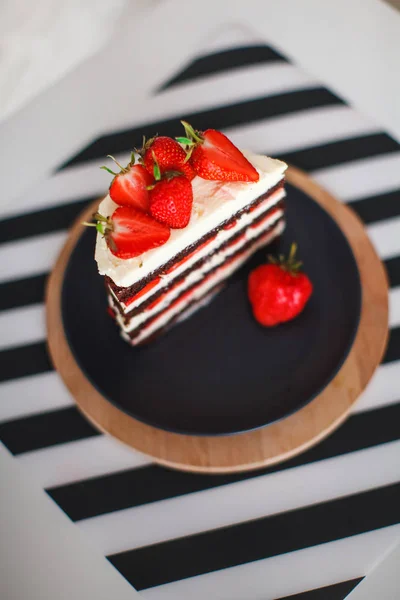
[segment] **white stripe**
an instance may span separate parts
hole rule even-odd
[[[51,372],[29,376],[23,378],[2,383],[0,387],[0,422],[39,413],[48,410],[54,410],[75,404],[73,398],[63,384],[57,373]],[[398,384],[400,368],[400,360],[383,365],[380,365],[373,378],[352,411],[356,413],[377,408],[396,403],[400,401],[400,394]]]
[[[318,87],[321,85],[319,81],[305,72],[287,63],[280,62],[246,66],[186,82],[161,92],[159,95],[149,98],[149,110],[152,120],[163,119],[190,112],[204,111],[228,104],[240,103],[259,98],[295,91]]]
[[[244,149],[249,147],[255,152],[274,154],[288,152],[353,136],[378,132],[378,128],[348,106],[335,106],[321,107],[260,121],[254,124],[245,124],[227,129],[235,144]],[[65,204],[81,198],[105,195],[111,177],[99,168],[108,161],[105,157],[67,168],[38,185],[26,200],[0,209],[4,214],[21,214],[21,208],[32,210]],[[129,161],[129,153],[122,153],[115,157],[122,163]]]
[[[256,123],[246,124],[226,129],[233,142],[240,148],[250,148],[257,153],[267,153],[272,156],[283,153],[290,152],[355,136],[371,134],[380,131],[377,126],[351,108],[343,105],[313,108],[270,119],[261,120]]]
[[[354,413],[361,412],[367,410],[375,409],[400,402],[399,376],[400,372],[400,361],[395,361],[387,364],[380,365],[372,379],[355,406],[353,410]]]
[[[42,304],[36,304],[31,306],[12,309],[0,312],[0,329],[1,333],[0,342],[0,349],[13,346],[31,343],[42,340],[46,337],[46,333],[44,312],[44,308]],[[400,253],[400,246],[399,237],[397,233],[400,222],[400,218],[398,218],[393,228],[393,220],[378,223],[369,227],[369,232],[378,249],[381,256],[385,256]],[[396,327],[400,325],[400,287],[390,290],[389,296],[390,308],[390,327]],[[389,227],[391,235],[388,234]]]
[[[0,312],[0,350],[9,347],[33,343],[45,339],[46,335],[45,319],[44,308],[43,304],[34,304],[34,305],[17,308]]]
[[[94,437],[25,453],[17,457],[18,461],[24,464],[43,488],[48,488],[69,483],[80,480],[116,472],[121,470],[139,467],[149,464],[150,460],[145,456],[112,438],[105,435]]]
[[[80,522],[79,527],[86,532],[105,555],[152,544],[250,520],[321,502],[396,482],[399,477],[399,464],[400,440],[376,447],[298,467],[211,489],[87,519]]]
[[[372,241],[376,248],[379,255],[382,259],[387,259],[400,254],[400,237],[399,233],[400,229],[400,216],[370,225],[367,228],[368,233]]]
[[[376,563],[398,539],[400,532],[400,524],[331,542],[309,548],[190,578],[141,591],[141,595],[148,600],[209,600],[271,600],[352,579],[362,576],[370,572]]]
[[[239,69],[213,76],[204,81],[200,80],[185,84],[184,94],[180,86],[148,99],[146,105],[152,121],[175,117],[179,127],[179,115],[213,108],[260,97],[315,87],[320,84],[297,68],[285,63],[273,64],[273,63]],[[31,190],[29,195],[25,195],[17,202],[0,206],[0,218],[38,209],[57,205],[93,195],[105,195],[111,180],[109,175],[99,170],[100,166],[108,162],[105,156],[97,160],[78,166],[69,168],[40,183]],[[130,128],[136,124],[134,120],[128,124]],[[121,159],[126,162],[128,155]]]
[[[8,243],[0,245],[0,281],[13,280],[46,272],[51,269],[66,239],[67,235],[65,231],[59,231]]]
[[[153,120],[163,119],[190,112],[204,111],[228,104],[240,103],[259,98],[300,90],[319,87],[321,83],[310,75],[287,63],[279,62],[240,67],[226,72],[214,74],[172,87],[149,99],[150,111]]]
[[[377,194],[388,192],[400,187],[400,152],[396,152],[371,158],[367,158],[340,165],[317,170],[312,173],[312,176],[323,186],[332,193],[337,195],[339,199],[347,202]]]
[[[265,45],[265,39],[259,37],[255,32],[247,30],[241,26],[229,23],[229,25],[224,30],[218,30],[218,34],[212,34],[212,37],[202,41],[202,46],[199,52],[201,56],[204,56],[211,53],[234,49],[243,46],[250,46],[256,44],[260,44]],[[193,55],[187,58],[188,63],[190,63],[196,59],[199,55]],[[174,74],[178,68],[174,65]],[[180,70],[184,70],[184,65],[182,65]]]
[[[22,212],[48,208],[65,204],[89,197],[93,196],[104,197],[113,177],[99,167],[106,165],[112,169],[113,163],[105,157],[96,160],[83,163],[66,169],[50,177],[32,190],[30,196],[24,200],[17,206],[14,202],[12,206],[0,207],[0,216],[13,216]],[[127,163],[130,155],[126,153],[122,155],[116,155],[116,159],[123,163]],[[3,214],[7,209],[7,215]]]
[[[391,327],[398,327],[400,324],[400,286],[390,290],[389,295],[389,321]],[[400,237],[399,233],[400,231],[398,229],[398,236]]]
[[[62,382],[58,374],[54,372],[39,374],[25,377],[15,380],[5,382],[0,385],[0,422],[14,419],[39,413],[45,411],[68,407],[74,404],[74,400]]]

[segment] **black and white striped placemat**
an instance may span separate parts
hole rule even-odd
[[[139,126],[131,115],[124,130],[101,135],[11,207],[0,208],[0,441],[31,473],[58,505],[133,586],[150,600],[256,599],[271,600],[279,598],[339,600],[345,597],[400,534],[400,389],[400,144],[272,47],[252,41],[236,46],[224,42],[192,60],[174,78],[162,83],[150,100],[154,117]],[[227,131],[238,146],[280,157],[307,171],[326,188],[351,205],[367,224],[369,233],[387,267],[390,280],[390,342],[382,365],[350,418],[338,431],[312,450],[276,467],[242,475],[202,476],[165,470],[96,430],[81,416],[51,365],[46,352],[43,295],[45,280],[66,237],[66,228],[86,204],[103,193],[108,183],[99,168],[108,152],[124,159],[131,148],[140,144],[143,134],[177,135],[182,116],[199,129],[214,127]]]

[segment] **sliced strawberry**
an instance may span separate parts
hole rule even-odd
[[[229,181],[240,181],[253,182],[259,180],[259,175],[257,171],[234,144],[222,133],[214,129],[209,129],[203,132],[195,131],[187,122],[181,121],[185,128],[186,137],[176,139],[188,147],[189,162],[198,176],[208,180]]]
[[[130,207],[124,206],[116,209],[112,215],[107,218],[97,213],[93,216],[97,223],[97,230],[104,235],[108,246],[111,252],[116,256],[123,259],[129,259],[140,255],[147,251],[162,245],[166,243],[170,236],[170,229],[165,225],[156,221],[150,216],[137,209]]]
[[[186,177],[180,175],[170,178],[166,178],[156,183],[154,187],[150,192],[150,214],[161,223],[168,225],[169,227],[178,229],[186,227],[190,219],[193,201],[193,192],[191,183]]]
[[[149,203],[149,195],[147,187],[153,182],[153,178],[143,165],[139,164],[134,164],[134,157],[132,154],[132,160],[127,167],[122,167],[114,158],[109,155],[120,168],[120,173],[115,173],[106,167],[101,167],[113,174],[114,178],[111,183],[109,190],[110,197],[116,203],[122,206],[130,206],[146,212],[148,211]]]
[[[146,169],[150,174],[154,175],[154,167],[157,162],[161,174],[170,171],[178,171],[184,174],[191,181],[196,175],[192,167],[186,159],[186,152],[178,142],[171,138],[166,136],[159,136],[151,139],[146,142],[141,152]]]

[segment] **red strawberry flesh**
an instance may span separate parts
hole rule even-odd
[[[259,180],[259,175],[257,171],[236,146],[221,132],[214,129],[208,129],[203,132],[194,130],[192,126],[185,121],[181,121],[185,129],[186,137],[176,139],[186,145],[189,161],[197,175],[207,180],[228,181],[232,182],[237,181],[254,182]]]
[[[105,236],[110,251],[116,256],[123,259],[127,259],[139,256],[145,252],[155,248],[164,244],[170,238],[170,229],[165,225],[158,222],[150,216],[137,209],[123,206],[116,209],[110,218],[111,226],[106,226]]]
[[[204,131],[204,142],[201,147],[201,149],[209,161],[225,172],[234,171],[238,176],[244,178],[236,180],[251,181],[259,181],[259,175],[257,171],[234,144],[222,133],[212,129]]]
[[[114,177],[110,187],[109,193],[112,200],[117,204],[124,206],[129,206],[147,212],[149,204],[149,196],[147,188],[152,183],[153,179],[143,165],[138,164],[127,167],[128,172],[122,172]]]

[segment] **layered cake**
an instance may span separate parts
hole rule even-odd
[[[134,346],[149,342],[174,323],[183,319],[208,302],[227,280],[257,249],[268,244],[282,232],[285,225],[283,204],[285,163],[268,157],[239,151],[221,134],[214,138],[207,132],[190,132],[175,142],[183,154],[168,161],[158,149],[158,138],[145,145],[138,163],[134,160],[114,178],[109,194],[102,200],[96,217],[98,229],[95,254],[99,272],[104,278],[110,306],[124,339]],[[132,203],[129,199],[129,194],[137,195]],[[130,172],[136,166],[135,177]]]

